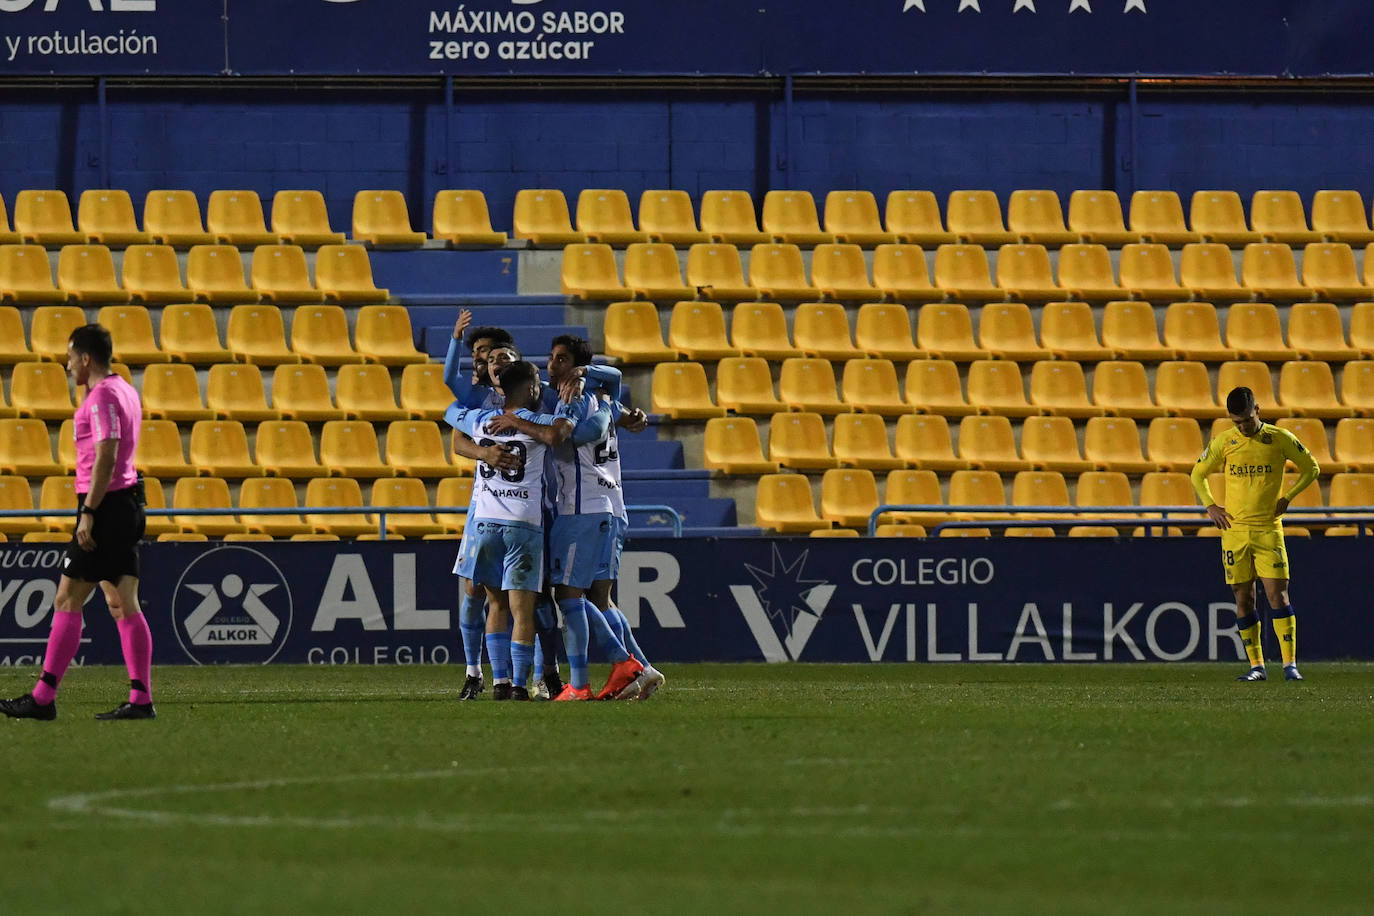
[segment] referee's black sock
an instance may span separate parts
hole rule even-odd
[[[555,627],[537,629],[542,656],[542,665],[546,680],[548,680],[551,672],[554,677],[558,677],[558,657],[562,650],[562,635],[560,629]]]

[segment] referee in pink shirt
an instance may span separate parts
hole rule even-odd
[[[80,648],[83,604],[99,584],[117,626],[130,681],[129,701],[95,718],[105,720],[150,719],[156,716],[150,692],[151,634],[138,602],[139,544],[145,533],[144,488],[133,463],[143,414],[137,391],[111,370],[112,342],[108,330],[96,323],[74,329],[68,341],[67,370],[77,385],[85,385],[88,391],[74,418],[77,461],[78,522],[66,557],[54,604],[54,617],[40,677],[31,694],[0,702],[0,711],[11,718],[56,719],[56,694],[63,675]]]

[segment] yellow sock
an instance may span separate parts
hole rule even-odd
[[[1257,616],[1242,618],[1237,617],[1237,627],[1250,663],[1252,667],[1260,667],[1264,665],[1263,652],[1261,642],[1261,629],[1260,622]]]
[[[1272,626],[1280,646],[1282,661],[1285,666],[1296,663],[1296,619],[1290,606],[1276,611],[1272,621]]]

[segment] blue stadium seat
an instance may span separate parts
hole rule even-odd
[[[685,468],[685,464],[682,443],[675,441],[663,441],[655,440],[639,441],[629,439],[620,441],[620,453],[622,469],[626,471],[654,471],[680,469]]]

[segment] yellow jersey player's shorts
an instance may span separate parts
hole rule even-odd
[[[1227,584],[1243,584],[1256,578],[1289,579],[1290,573],[1282,528],[1262,529],[1232,528],[1221,532],[1222,558]]]

